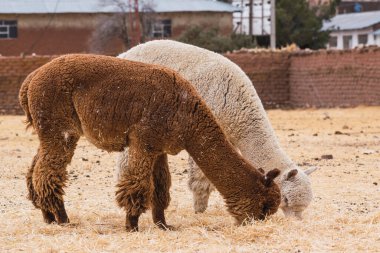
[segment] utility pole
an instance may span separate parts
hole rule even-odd
[[[240,34],[243,34],[243,17],[244,7],[245,1],[243,0],[241,0],[241,7],[242,9],[240,13]]]
[[[128,1],[128,5],[129,11],[128,9],[129,25],[130,30],[129,34],[130,38],[129,47],[133,47],[134,45],[134,35],[133,18],[133,7],[132,0],[130,0]]]
[[[250,35],[252,39],[253,31],[253,0],[249,0],[249,37]]]
[[[276,47],[276,16],[275,9],[276,4],[275,0],[271,0],[271,26],[270,43],[271,49],[275,49]]]
[[[131,31],[130,33],[131,39],[130,47],[132,47],[137,45],[140,43],[141,35],[140,24],[139,13],[138,0],[133,0],[135,1],[129,0],[129,19]]]
[[[266,0],[262,0],[261,5],[261,35],[262,35],[266,34],[264,32],[264,1]]]
[[[140,22],[139,13],[139,5],[138,0],[135,0],[135,6],[134,4],[135,10],[135,23],[136,27],[135,32],[135,38],[136,44],[134,45],[138,45],[141,41],[140,42],[141,38]]]

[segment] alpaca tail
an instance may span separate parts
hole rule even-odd
[[[33,120],[31,114],[29,110],[28,99],[28,91],[29,85],[33,78],[37,72],[38,71],[35,71],[33,72],[27,76],[22,85],[19,92],[19,102],[26,115],[27,119],[23,122],[27,125],[26,128],[27,129],[33,126]]]

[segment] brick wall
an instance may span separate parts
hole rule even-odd
[[[247,53],[241,52],[237,53],[225,54],[225,56],[242,68],[242,69],[252,81],[265,107],[270,108],[274,107],[277,105],[287,105],[289,101],[289,78],[290,54],[285,52],[273,53],[274,52],[264,53]]]
[[[224,55],[239,65],[251,79],[266,109],[281,106],[308,107],[306,106],[323,107],[369,105],[380,105],[380,48],[365,48],[360,50],[342,51],[335,51],[297,52],[293,53],[282,52],[245,53],[241,52]],[[18,93],[21,83],[30,72],[52,59],[52,56],[21,57],[0,57],[0,114],[23,114],[18,102]]]
[[[342,51],[322,51],[310,53],[307,52],[293,53],[291,57],[291,62],[289,72],[289,83],[290,103],[297,107],[301,106],[326,107],[342,107],[362,105],[380,105],[380,48],[373,47],[358,50]]]
[[[362,105],[380,105],[380,47],[369,47],[355,50],[337,51],[328,51],[324,50],[316,51],[280,52],[261,52],[257,53],[243,52],[239,52],[225,55],[240,66],[247,74],[251,79],[263,103],[266,108],[272,108],[278,106],[309,107],[342,107]]]
[[[0,57],[0,114],[22,114],[23,112],[19,105],[18,98],[18,94],[21,84],[28,74],[40,66],[48,62],[53,57],[49,56],[44,56],[42,57],[27,57],[23,58],[17,57]]]

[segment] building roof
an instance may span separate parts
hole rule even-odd
[[[323,24],[322,30],[353,30],[366,28],[378,23],[380,23],[380,11],[370,11],[372,12],[351,13],[347,14],[343,14],[337,15],[334,17],[329,21],[325,21]]]
[[[0,0],[0,14],[36,14],[59,13],[111,13],[118,12],[121,10],[113,4],[114,0]],[[139,0],[141,10],[142,6],[142,2],[149,3],[153,8],[155,12],[232,12],[240,10],[230,4],[212,0],[147,0],[143,1]],[[129,0],[119,0],[127,4],[128,4]]]

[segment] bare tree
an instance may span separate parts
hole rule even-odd
[[[132,21],[141,23],[142,28],[142,34],[138,36],[142,36],[138,39],[144,41],[147,35],[149,35],[151,30],[151,25],[154,20],[154,10],[152,1],[140,1],[141,4],[139,20],[133,20],[133,6],[131,6],[128,0],[102,0],[102,6],[114,7],[116,13],[99,17],[96,28],[93,32],[90,39],[90,51],[94,53],[103,53],[110,41],[116,38],[121,41],[125,49],[130,48],[131,44],[131,35]]]
[[[157,16],[154,10],[154,5],[153,0],[144,0],[143,3],[141,10],[140,17],[140,21],[142,28],[142,33],[141,42],[145,42],[148,37],[151,37],[153,24],[156,20]]]

